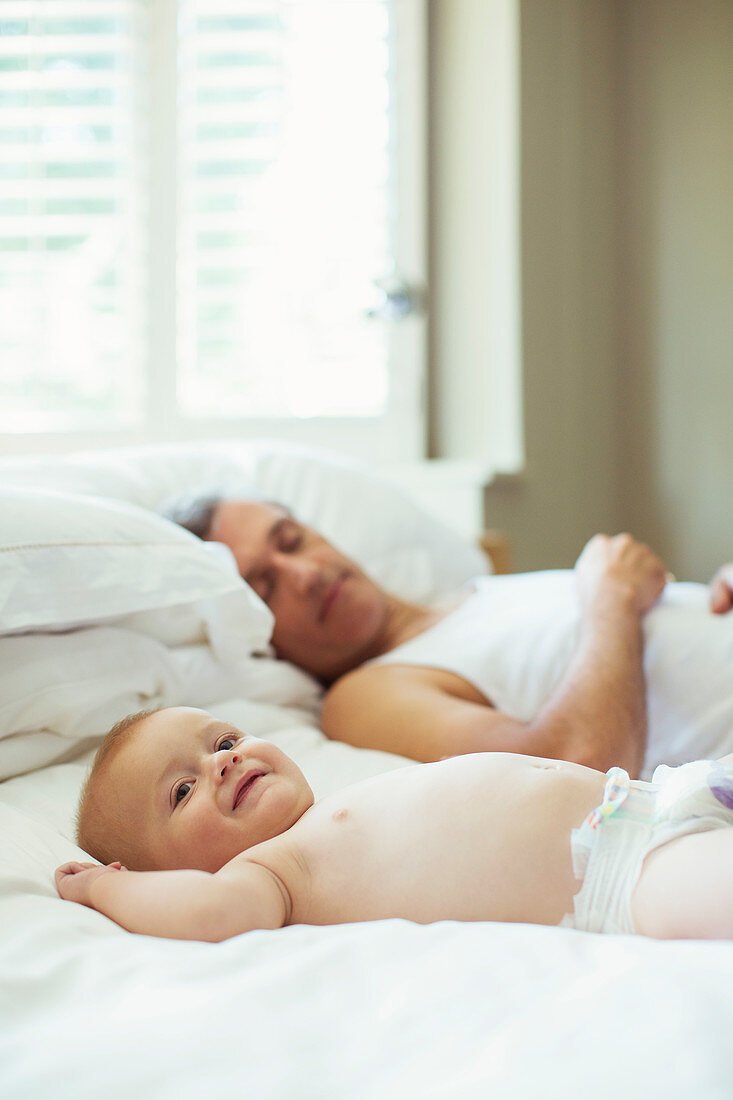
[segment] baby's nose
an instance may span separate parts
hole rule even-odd
[[[215,755],[215,776],[220,781],[224,779],[228,768],[232,765],[236,765],[240,760],[240,755],[229,750],[219,750]]]

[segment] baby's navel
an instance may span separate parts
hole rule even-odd
[[[343,808],[340,808],[333,813],[332,817],[334,821],[339,822],[345,820],[347,816],[347,809]]]

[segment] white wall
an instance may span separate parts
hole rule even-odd
[[[571,564],[586,539],[597,529],[611,529],[617,524],[617,409],[615,281],[615,19],[608,0],[516,0],[520,116],[521,258],[521,384],[523,399],[525,464],[521,475],[492,484],[486,495],[486,525],[507,528],[514,542],[518,569]],[[492,94],[485,79],[460,98],[461,83],[456,78],[451,89],[443,72],[438,91],[453,90],[454,98],[433,116],[433,225],[463,225],[464,253],[438,228],[433,233],[432,310],[438,336],[435,346],[438,405],[436,452],[445,453],[459,433],[454,426],[445,427],[443,394],[453,385],[448,352],[464,346],[469,299],[442,289],[460,287],[467,271],[475,279],[476,247],[485,250],[478,260],[489,270],[495,267],[497,241],[470,234],[474,214],[457,190],[445,187],[445,179],[473,172],[472,150],[464,145],[463,161],[456,167],[456,134],[477,123],[489,109],[476,90]],[[439,64],[448,65],[453,54],[444,48],[448,28],[472,10],[474,41],[490,31],[500,0],[432,0],[432,27]],[[469,394],[465,406],[473,411],[483,399],[487,431],[495,418],[483,395],[483,381],[495,367],[489,333],[474,329],[474,344],[466,351],[475,380],[473,405]]]
[[[677,576],[706,580],[719,562],[733,557],[733,4],[728,0],[514,0],[519,23],[521,206],[521,372],[526,460],[521,475],[495,482],[486,493],[487,525],[507,527],[514,540],[517,569],[570,564],[592,531],[630,529],[657,548]],[[484,104],[443,73],[434,88],[453,97],[433,113],[433,265],[434,371],[438,396],[450,391],[449,350],[463,348],[466,302],[451,290],[482,260],[488,270],[495,266],[495,240],[470,236],[471,213],[444,181],[458,178],[456,134],[480,117]],[[444,65],[451,63],[450,36],[470,12],[484,30],[504,0],[430,0],[432,49]],[[496,366],[488,334],[474,329],[468,353],[477,397],[489,427],[494,413],[484,386]],[[457,435],[455,410],[446,415],[440,400],[433,437],[436,454],[450,453]],[[465,148],[460,170],[471,171],[471,155]],[[442,228],[459,222],[451,237]]]
[[[619,269],[622,396],[623,513],[628,524],[661,550],[678,576],[706,580],[722,560],[733,560],[733,4],[726,0],[623,0],[619,7],[621,40],[619,110],[622,144],[619,214],[621,261]]]

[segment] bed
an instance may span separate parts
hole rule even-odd
[[[728,1098],[733,1080],[733,945],[728,943],[662,943],[522,925],[440,923],[423,927],[399,920],[321,928],[299,926],[241,936],[220,944],[185,943],[132,935],[91,910],[58,900],[51,876],[58,863],[83,856],[73,841],[73,814],[79,788],[99,737],[117,718],[142,706],[187,702],[274,741],[299,763],[318,796],[408,761],[327,741],[317,729],[319,690],[308,677],[272,658],[269,612],[239,580],[227,551],[200,543],[156,515],[167,499],[210,486],[283,500],[396,591],[420,600],[448,591],[483,567],[483,558],[369,470],[322,453],[264,441],[119,450],[66,457],[7,459],[0,463],[0,502],[5,518],[0,559],[0,895],[1,959],[0,1094],[3,1098],[241,1096],[284,1098],[646,1096]]]

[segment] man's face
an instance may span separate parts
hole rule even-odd
[[[313,805],[313,794],[299,767],[274,745],[246,735],[230,725],[192,707],[168,708],[143,719],[110,767],[110,775],[104,786],[104,796],[115,800],[117,813],[135,826],[135,846],[142,854],[146,869],[192,868],[213,872],[247,848],[285,832]]]
[[[234,554],[241,575],[272,610],[275,621],[272,641],[278,656],[294,663],[326,681],[332,680],[365,659],[384,622],[387,610],[387,595],[354,563],[313,530],[299,523],[283,509],[274,504],[233,500],[222,503],[215,511],[209,538],[227,545]]]

